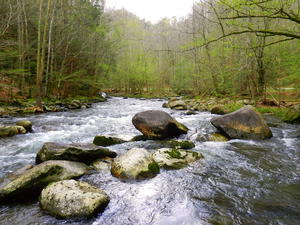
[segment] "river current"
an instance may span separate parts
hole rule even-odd
[[[94,104],[92,108],[88,109],[54,113],[48,113],[19,118],[0,119],[0,123],[11,123],[21,119],[32,120],[34,132],[9,138],[0,139],[0,178],[28,164],[34,164],[35,156],[37,152],[45,142],[78,143],[90,143],[97,134],[114,136],[125,139],[129,139],[140,134],[134,127],[131,122],[132,117],[138,112],[153,109],[164,110],[183,123],[190,129],[189,133],[178,138],[192,140],[196,145],[194,150],[202,153],[205,158],[198,161],[185,168],[178,170],[163,170],[154,178],[137,182],[123,182],[114,177],[108,172],[96,172],[84,176],[80,179],[101,188],[110,196],[111,200],[104,212],[91,219],[83,220],[58,220],[41,211],[36,200],[32,202],[6,206],[0,206],[0,225],[66,224],[83,225],[89,224],[94,225],[189,225],[258,224],[291,225],[300,224],[300,126],[280,123],[272,118],[266,118],[275,124],[271,127],[274,137],[268,140],[258,141],[232,140],[226,143],[216,142],[199,142],[196,136],[216,131],[209,121],[216,115],[205,112],[200,112],[195,115],[185,115],[185,111],[174,111],[162,108],[163,100],[148,100],[112,98],[106,102]],[[141,141],[108,147],[120,155],[134,147],[146,148],[150,151],[158,147],[156,141]]]

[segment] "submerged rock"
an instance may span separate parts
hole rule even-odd
[[[270,129],[265,122],[260,114],[254,110],[253,106],[246,106],[232,113],[227,114],[223,116],[218,117],[211,119],[211,123],[218,129],[223,132],[231,138],[244,139],[264,139],[272,137],[272,133]]]
[[[163,111],[154,110],[151,110],[147,111],[141,112],[135,115],[132,120],[133,125],[146,137],[149,139],[162,139],[170,137],[175,137],[188,132],[188,128],[184,125],[180,123],[173,118],[167,113]]]
[[[27,170],[22,174],[20,174],[14,179],[8,179],[4,182],[0,184],[0,201],[6,202],[10,202],[14,200],[20,200],[24,199],[31,198],[39,193],[41,189],[48,185],[49,183],[68,179],[77,178],[83,175],[89,171],[89,167],[82,163],[68,161],[54,160],[45,162],[36,166],[31,169]]]
[[[203,155],[200,153],[180,149],[164,148],[159,150],[153,154],[153,158],[155,162],[157,162],[160,167],[163,167],[171,169],[179,169],[187,166],[188,164],[198,160],[198,159],[203,158]]]
[[[111,158],[105,158],[103,159],[99,159],[93,162],[91,165],[92,168],[98,171],[110,171],[111,167],[111,164],[113,159]]]
[[[93,139],[93,144],[100,146],[106,147],[107,146],[111,146],[113,145],[125,143],[126,141],[115,137],[105,136],[95,136],[94,141]]]
[[[208,140],[214,142],[225,142],[229,141],[229,139],[223,135],[219,133],[215,133],[210,135],[209,136]]]
[[[18,121],[16,124],[17,126],[21,126],[25,128],[27,132],[32,132],[32,123],[28,120],[20,120],[22,121]]]
[[[153,159],[152,154],[150,154],[147,150],[138,148],[135,148],[130,150],[123,155],[119,157],[114,160],[111,166],[111,171],[112,175],[121,179],[139,179],[150,178],[155,176],[160,172],[159,168],[157,164]]]
[[[71,218],[90,217],[101,211],[105,209],[108,204],[110,200],[109,196],[102,190],[85,182],[83,182],[72,180],[66,180],[53,183],[48,186],[42,191],[40,199],[40,205],[42,209],[59,218]]]
[[[165,147],[170,148],[187,149],[191,149],[195,147],[195,145],[192,141],[184,140],[168,140],[166,141],[161,141],[161,144]]]
[[[109,157],[115,158],[117,154],[109,149],[91,144],[68,144],[70,145],[56,143],[52,142],[49,142],[44,144],[37,154],[36,159],[36,163],[39,163],[50,160],[66,160],[82,162],[88,163],[88,164],[98,158]]]

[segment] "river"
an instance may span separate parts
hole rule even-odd
[[[197,142],[197,135],[209,133],[215,130],[208,121],[215,116],[205,112],[187,116],[184,111],[172,111],[161,107],[163,100],[148,100],[112,98],[107,102],[94,104],[92,108],[88,109],[54,113],[48,113],[19,118],[0,119],[0,123],[9,123],[22,119],[28,119],[34,123],[34,132],[9,138],[0,139],[0,178],[26,165],[34,163],[35,155],[44,142],[81,143],[91,142],[96,134],[109,135],[129,139],[139,134],[132,124],[131,119],[137,112],[153,109],[163,110],[167,112],[190,128],[189,134],[179,137],[183,139],[189,139],[195,142],[196,146],[194,150],[202,153],[205,158],[194,163],[184,169],[176,170],[162,170],[155,178],[137,182],[123,182],[111,176],[109,172],[98,172],[86,175],[80,179],[103,189],[111,197],[111,201],[104,212],[91,219],[81,220],[58,220],[41,211],[37,201],[7,206],[0,206],[0,225],[66,224],[83,225],[88,224],[99,225],[192,225],[213,224],[217,225],[226,224],[281,224],[300,225],[300,126],[281,123],[271,127],[274,137],[268,140],[258,141],[232,140],[226,143],[214,142]],[[120,155],[134,147],[143,147],[150,150],[158,147],[155,141],[128,143],[109,147]]]

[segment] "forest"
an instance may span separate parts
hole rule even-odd
[[[166,18],[154,24],[144,20],[125,10],[105,9],[105,0],[0,0],[0,102],[11,102],[17,99],[35,99],[38,106],[42,107],[42,100],[81,96],[92,96],[102,91],[135,95],[160,96],[181,95],[226,97],[235,96],[246,96],[253,99],[272,98],[277,102],[299,98],[300,76],[300,0],[235,0],[215,0],[197,1],[192,8],[191,13],[184,18]]]
[[[192,225],[289,225],[300,224],[300,17],[300,0],[69,0],[0,0],[0,225],[52,224],[57,225]],[[168,11],[179,5],[190,7],[190,13],[183,17],[165,17],[158,20],[144,19],[145,9],[153,13]],[[124,4],[125,8],[109,7],[112,2]],[[145,8],[134,11],[130,4]]]

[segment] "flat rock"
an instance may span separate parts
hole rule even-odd
[[[179,169],[185,167],[191,163],[196,161],[199,159],[203,158],[203,155],[200,153],[179,149],[166,148],[162,148],[157,151],[153,154],[153,160],[157,162],[160,167],[163,167],[169,169]]]
[[[108,204],[110,200],[109,196],[102,190],[85,182],[83,182],[72,180],[65,180],[50,184],[42,191],[40,199],[40,205],[42,209],[48,212],[52,215],[59,218],[71,218],[90,217],[103,210]]]
[[[110,157],[114,158],[118,155],[116,153],[106,148],[92,144],[62,144],[51,142],[49,142],[44,144],[37,154],[36,159],[36,163],[39,163],[50,160],[65,160],[83,162],[88,164],[98,158]]]
[[[171,99],[168,103],[168,105],[171,109],[182,110],[186,110],[188,108],[186,103],[182,100],[172,100],[171,102]]]

